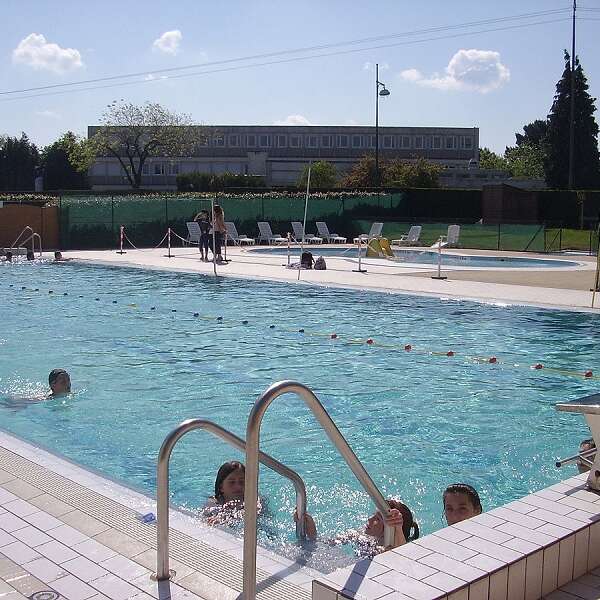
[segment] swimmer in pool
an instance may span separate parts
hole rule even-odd
[[[61,251],[55,251],[54,254],[54,261],[57,262],[66,262],[72,260],[71,258],[64,258]]]
[[[51,390],[47,397],[49,398],[53,398],[65,395],[71,393],[71,382],[69,374],[63,369],[55,369],[50,372],[48,380],[49,380],[49,385]]]
[[[472,486],[462,483],[456,483],[448,486],[443,494],[444,513],[448,526],[453,525],[482,513],[482,505],[478,493]]]
[[[369,558],[386,551],[405,544],[419,538],[419,528],[409,508],[402,502],[392,499],[387,500],[391,510],[387,519],[378,510],[371,516],[363,528],[356,530],[350,530],[334,537],[328,543],[335,546],[350,544],[358,558]],[[312,517],[307,512],[306,516],[305,527],[307,539],[314,541],[317,537],[316,527]],[[394,528],[394,540],[392,546],[384,547],[384,527],[386,523]]]

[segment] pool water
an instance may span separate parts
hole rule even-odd
[[[3,308],[0,323],[0,427],[154,495],[156,459],[162,439],[182,420],[193,417],[209,418],[243,437],[250,407],[270,383],[293,378],[313,388],[385,496],[399,497],[411,507],[425,534],[443,527],[441,493],[447,484],[464,480],[479,489],[486,510],[573,475],[574,467],[556,470],[554,460],[575,453],[580,440],[588,435],[582,416],[555,412],[554,404],[598,391],[595,381],[528,367],[534,363],[576,371],[597,370],[600,317],[589,314],[287,284],[144,270],[36,262],[0,265],[0,299]],[[299,472],[307,484],[309,508],[324,538],[363,523],[372,509],[370,502],[299,398],[285,395],[274,403],[263,420],[261,448]],[[199,509],[211,494],[218,465],[243,456],[200,430],[190,434],[176,447],[172,460],[172,502],[191,510]],[[261,470],[261,496],[268,500],[273,535],[281,541],[293,539],[294,489],[272,472]],[[67,398],[34,402],[45,390],[48,371],[59,366],[71,372],[74,394]],[[498,356],[499,364],[476,362],[470,356]],[[455,350],[453,358],[428,352]],[[412,353],[401,349],[404,343],[413,345]]]
[[[442,266],[455,266],[488,268],[492,267],[499,268],[560,268],[576,266],[580,263],[566,260],[528,258],[516,257],[466,255],[449,254],[443,250],[442,255]],[[438,265],[438,251],[428,250],[419,251],[394,248],[395,262],[401,262],[430,265]],[[304,248],[317,256],[345,258],[349,260],[357,260],[357,248],[323,248],[317,245],[309,245]],[[271,247],[267,248],[254,248],[250,252],[262,254],[287,255],[287,247]],[[292,261],[299,261],[300,251],[298,246],[293,246],[292,251]],[[367,251],[363,249],[360,254],[364,258]]]

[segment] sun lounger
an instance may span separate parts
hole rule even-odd
[[[227,230],[227,239],[232,241],[234,244],[241,245],[245,244],[250,245],[255,245],[255,240],[243,234],[240,235],[238,232],[234,222],[224,222]]]
[[[347,238],[340,236],[336,233],[329,232],[328,225],[324,222],[316,222],[317,231],[318,235],[329,243],[346,243]]]
[[[446,247],[457,246],[458,244],[460,233],[460,225],[449,225],[448,227],[447,236],[440,236],[441,240],[441,246]],[[440,244],[439,240],[433,244],[430,248],[438,248]]]
[[[259,230],[259,235],[256,242],[266,241],[268,245],[272,243],[278,244],[287,242],[286,238],[273,234],[270,224],[267,222],[259,222],[257,223]]]
[[[411,226],[408,233],[404,235],[397,239],[392,240],[392,245],[399,245],[397,246],[406,245],[415,245],[418,243],[422,229],[422,226]]]
[[[188,243],[193,244],[200,245],[200,238],[201,232],[199,224],[194,221],[192,222],[188,222],[186,223],[188,231],[188,235],[187,240]]]
[[[303,241],[308,243],[321,244],[323,241],[323,239],[312,234],[305,233],[304,228],[301,222],[291,222],[293,230],[293,235],[296,241],[301,242]]]
[[[354,243],[358,243],[359,239],[363,242],[367,242],[371,239],[377,238],[381,237],[383,225],[383,223],[379,222],[374,222],[372,225],[370,230],[368,234],[360,234],[358,237],[354,238]]]

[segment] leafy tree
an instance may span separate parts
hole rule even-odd
[[[30,142],[26,134],[22,133],[20,138],[5,136],[0,136],[0,189],[17,191],[34,189],[35,170],[39,163],[39,153],[37,148],[34,144]]]
[[[505,160],[507,165],[507,169],[513,177],[523,178],[544,179],[544,162],[546,155],[545,146],[542,144],[537,144],[530,142],[522,142],[521,145],[506,148],[503,160]]]
[[[400,187],[415,188],[431,188],[438,187],[439,183],[439,177],[442,167],[423,158],[419,158],[415,161],[402,161],[397,159],[384,163],[383,168],[383,180],[385,185],[392,185]]]
[[[92,156],[112,156],[118,160],[132,188],[140,188],[143,167],[148,157],[175,157],[191,155],[196,144],[202,141],[204,134],[201,128],[193,126],[193,122],[188,115],[172,112],[157,103],[149,103],[139,106],[128,103],[120,103],[115,101],[108,106],[101,119],[101,125],[88,141],[86,147],[79,152],[79,169],[89,168]]]
[[[573,179],[575,188],[591,188],[600,184],[600,160],[598,148],[598,125],[594,117],[596,99],[589,96],[587,79],[577,57],[575,57],[575,81],[574,156]],[[555,96],[548,119],[548,130],[546,138],[548,152],[544,165],[546,180],[549,186],[556,188],[568,188],[570,132],[571,80],[571,64],[569,54],[565,51],[564,55],[565,65],[561,79],[557,83]]]
[[[78,171],[71,161],[71,156],[76,155],[82,142],[74,133],[69,131],[61,136],[58,140],[43,149],[41,155],[42,165],[44,168],[44,185],[45,189],[53,190],[62,189],[83,189],[88,187],[86,174]]]
[[[331,188],[335,187],[338,178],[335,166],[329,162],[325,161],[317,161],[311,165],[311,176],[310,183],[311,189],[327,188]],[[306,164],[298,181],[298,186],[306,188],[308,175],[309,166]]]
[[[480,149],[479,156],[479,167],[482,169],[486,169],[509,170],[508,164],[504,156],[498,154],[485,147]]]
[[[518,133],[515,134],[517,147],[526,144],[541,145],[545,143],[545,139],[547,135],[548,127],[548,122],[545,120],[538,119],[524,126],[523,128],[524,134]]]
[[[356,163],[352,167],[343,178],[341,183],[342,187],[349,188],[363,188],[374,187],[377,185],[377,181],[374,156],[370,155],[365,155]],[[380,161],[380,171],[383,175],[384,170],[382,161]]]

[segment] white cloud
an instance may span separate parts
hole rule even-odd
[[[276,120],[273,125],[303,126],[314,125],[307,118],[302,115],[297,114],[288,115],[284,120]]]
[[[402,71],[399,76],[406,81],[423,86],[442,90],[473,91],[481,93],[487,93],[501,87],[510,80],[510,71],[501,61],[500,55],[497,51],[470,49],[461,49],[454,54],[447,66],[444,74],[434,73],[431,77],[427,77],[418,70],[413,68]]]
[[[174,56],[179,52],[180,44],[183,36],[180,30],[174,30],[165,32],[153,42],[153,49]]]
[[[151,73],[149,73],[144,77],[144,81],[156,81],[168,79],[168,76],[165,75],[157,76]]]
[[[41,110],[35,112],[35,115],[40,117],[52,119],[60,119],[61,117],[59,114],[51,110]]]
[[[48,70],[60,74],[80,68],[84,66],[80,53],[77,49],[71,48],[61,48],[57,43],[48,43],[44,35],[35,33],[31,33],[27,37],[20,41],[17,47],[13,50],[12,57],[13,63],[18,64],[24,64],[38,70]]]
[[[375,71],[375,63],[372,63],[368,61],[363,64],[363,70],[368,71]],[[385,62],[379,64],[379,71],[386,71],[390,69],[390,67],[389,63]]]

